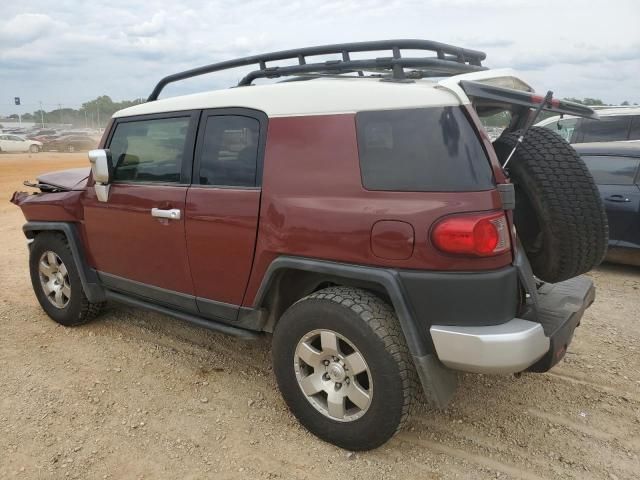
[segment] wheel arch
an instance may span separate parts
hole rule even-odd
[[[398,274],[395,270],[382,267],[374,267],[355,265],[298,257],[283,256],[275,259],[267,269],[255,298],[253,308],[257,310],[268,311],[268,318],[263,330],[272,331],[280,316],[287,308],[298,300],[327,285],[351,286],[366,289],[386,300],[394,310],[415,366],[427,400],[438,408],[446,408],[457,386],[457,376],[455,372],[443,366],[438,360],[429,332],[420,326],[406,295]],[[292,288],[285,296],[280,294],[288,288]]]
[[[420,331],[397,274],[394,270],[381,267],[372,267],[339,263],[328,261],[297,257],[283,256],[274,260],[266,271],[255,298],[253,308],[268,310],[268,317],[264,330],[272,331],[279,318],[287,308],[301,298],[329,285],[351,286],[368,290],[389,303],[394,309],[412,355],[424,355],[432,351],[428,335]]]
[[[96,272],[87,263],[84,251],[76,225],[70,222],[49,222],[29,221],[23,227],[23,231],[26,237],[31,241],[38,235],[45,232],[55,233],[59,233],[65,236],[71,250],[75,264],[77,268],[84,292],[88,300],[93,303],[98,303],[106,300],[104,290],[100,283]]]

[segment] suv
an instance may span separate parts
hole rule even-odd
[[[596,110],[600,118],[598,120],[581,118],[574,116],[556,116],[550,117],[538,123],[538,126],[545,127],[556,132],[571,144],[580,143],[605,142],[617,141],[640,140],[640,107],[634,106],[622,106],[620,107],[609,107]]]
[[[361,450],[380,446],[404,424],[421,388],[431,403],[444,409],[455,390],[458,371],[498,374],[547,371],[562,358],[585,309],[595,300],[592,281],[579,275],[601,261],[607,242],[606,218],[593,180],[575,151],[552,131],[528,127],[541,109],[594,117],[592,109],[538,95],[512,72],[482,67],[484,53],[424,40],[396,40],[312,47],[238,59],[175,74],[161,80],[147,102],[115,113],[97,149],[88,153],[92,168],[40,176],[36,195],[16,192],[11,200],[25,212],[33,290],[46,313],[62,325],[77,325],[94,318],[107,300],[160,312],[206,328],[248,339],[272,333],[273,366],[278,385],[292,413],[314,434],[343,448]],[[247,65],[257,65],[235,88],[157,100],[165,85],[194,76]],[[509,110],[513,127],[491,145],[478,116]],[[352,54],[388,50],[390,57],[352,59]],[[423,57],[402,57],[402,49],[425,52]],[[282,78],[286,81],[252,86],[254,80]],[[337,56],[333,61],[313,61],[316,55]]]

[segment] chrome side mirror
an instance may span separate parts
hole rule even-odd
[[[104,202],[108,201],[109,189],[109,185],[113,178],[113,168],[109,150],[99,149],[88,151],[88,155],[91,166],[92,175],[95,182],[94,188],[99,201]]]

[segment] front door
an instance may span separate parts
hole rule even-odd
[[[223,321],[235,322],[247,285],[252,265],[256,240],[261,190],[262,153],[264,148],[267,118],[263,113],[250,109],[229,109],[205,111],[200,122],[194,167],[193,184],[187,193],[186,208],[186,226],[187,248],[198,307],[200,314]]]
[[[90,258],[104,283],[108,288],[190,311],[195,311],[195,301],[186,249],[185,230],[185,204],[191,172],[196,127],[199,113],[194,112],[131,117],[117,120],[105,147],[110,150],[114,167],[114,177],[107,202],[99,202],[91,188],[87,192],[84,204],[85,230]]]

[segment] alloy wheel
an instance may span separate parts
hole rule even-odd
[[[364,357],[351,341],[339,333],[329,330],[314,330],[305,335],[298,343],[294,357],[294,369],[298,383],[307,400],[323,415],[333,420],[344,422],[354,421],[363,416],[371,404],[373,393],[373,386],[371,373]]]
[[[45,251],[41,256],[38,265],[38,270],[42,288],[48,300],[57,308],[61,309],[67,306],[71,297],[71,290],[67,268],[58,255],[52,251]]]

